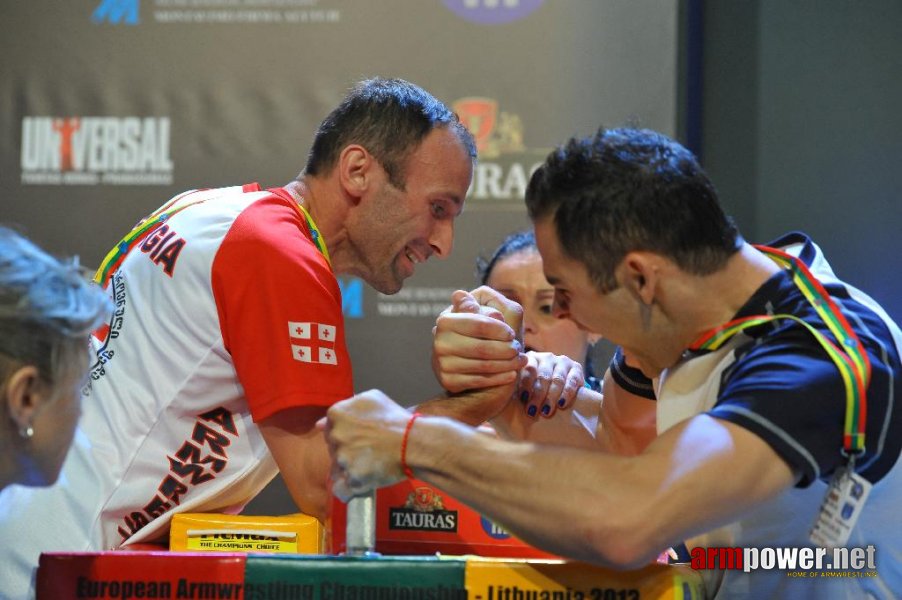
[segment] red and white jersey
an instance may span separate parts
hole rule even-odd
[[[238,512],[278,471],[255,422],[287,408],[305,405],[327,406],[353,394],[351,366],[346,348],[339,286],[327,260],[316,247],[306,220],[293,198],[283,189],[265,191],[254,185],[190,192],[174,198],[164,209],[170,216],[132,245],[107,285],[116,308],[110,323],[95,334],[97,358],[83,402],[83,417],[58,485],[42,490],[19,490],[1,502],[7,513],[0,517],[0,535],[13,535],[32,551],[33,565],[40,550],[101,550],[164,536],[173,512],[196,511]]]

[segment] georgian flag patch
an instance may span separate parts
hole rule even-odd
[[[307,322],[289,322],[288,327],[293,359],[301,362],[337,365],[337,356],[335,350],[336,326],[326,324]]]

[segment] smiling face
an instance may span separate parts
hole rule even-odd
[[[544,276],[542,258],[535,249],[527,249],[506,256],[495,263],[486,281],[488,285],[523,307],[524,341],[528,350],[544,351],[567,356],[576,361],[584,362],[588,347],[588,333],[580,328],[571,320],[557,317],[553,313],[554,289]]]
[[[429,133],[406,161],[404,175],[404,190],[390,183],[385,170],[377,165],[374,169],[373,188],[368,198],[362,200],[359,212],[349,236],[359,258],[358,274],[374,288],[385,294],[393,294],[400,290],[404,280],[413,275],[417,264],[424,262],[432,256],[446,258],[452,250],[454,220],[461,212],[472,175],[472,161],[456,134],[445,128],[438,128]]]

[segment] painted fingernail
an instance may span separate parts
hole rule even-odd
[[[564,407],[564,406],[566,403],[566,399],[562,397],[562,398],[559,399],[557,403],[559,407]]]
[[[550,413],[551,408],[549,404],[548,406],[547,404],[542,407],[542,414],[546,416]]]
[[[525,403],[528,401],[529,397],[529,392],[527,391],[523,391],[520,396],[520,399],[521,403]]]
[[[535,405],[533,405],[528,407],[527,412],[529,416],[533,417],[536,415],[537,409]]]

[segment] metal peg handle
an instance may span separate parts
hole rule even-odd
[[[346,543],[347,549],[345,554],[358,556],[375,554],[375,490],[368,494],[352,497],[347,504]]]

